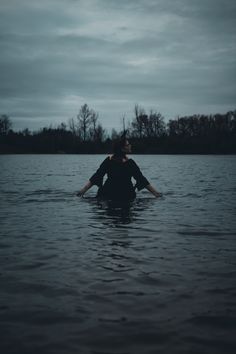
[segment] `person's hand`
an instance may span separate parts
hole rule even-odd
[[[85,193],[84,189],[82,189],[75,194],[79,197],[83,197],[84,193]]]
[[[162,197],[163,194],[159,192],[156,192],[155,194],[156,198]]]
[[[88,189],[92,187],[92,183],[89,181],[83,188],[76,193],[77,196],[79,197],[83,197],[83,196],[86,192]]]

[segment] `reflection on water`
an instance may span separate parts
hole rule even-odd
[[[86,197],[82,199],[87,201],[91,206],[94,213],[94,217],[104,225],[109,225],[110,227],[114,226],[125,225],[129,224],[135,221],[142,213],[145,210],[152,204],[156,203],[156,201],[153,197],[145,198],[138,198],[133,201],[122,202],[124,201],[103,201],[99,200],[95,197]]]
[[[236,231],[235,208],[236,156],[136,156],[135,159],[151,182],[164,194],[164,198],[156,199],[145,190],[139,192],[136,200],[127,204],[100,202],[95,198],[96,188],[91,189],[84,198],[76,198],[76,192],[103,160],[103,156],[1,156],[0,187],[0,352],[6,354],[75,354],[102,354],[206,353],[210,354],[235,353],[235,334],[236,327],[235,294],[236,259],[235,240]]]

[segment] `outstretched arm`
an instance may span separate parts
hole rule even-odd
[[[145,188],[149,191],[156,197],[160,197],[163,195],[155,189],[151,184],[148,184]]]
[[[137,182],[136,187],[139,191],[140,190],[144,188],[145,188],[149,191],[156,197],[160,197],[163,195],[157,191],[149,182],[143,175],[136,163],[132,160],[133,166],[133,176],[136,180]]]
[[[90,189],[93,185],[97,185],[99,187],[102,185],[103,181],[103,177],[107,171],[107,164],[109,160],[109,158],[106,158],[95,173],[92,176],[89,180],[87,184],[77,193],[77,196],[83,196],[89,188]]]
[[[93,184],[92,184],[90,180],[76,195],[79,196],[83,196],[86,192],[87,190],[91,188]]]

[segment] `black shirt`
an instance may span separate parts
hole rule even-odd
[[[127,200],[134,199],[136,195],[135,188],[140,190],[147,186],[149,182],[143,175],[134,160],[129,159],[124,162],[115,159],[111,157],[107,157],[102,163],[96,172],[95,172],[90,179],[91,183],[99,187],[97,197],[104,199],[121,200]],[[136,181],[136,185],[134,187],[131,180],[132,176]],[[103,178],[106,173],[107,175],[107,179],[103,186]]]

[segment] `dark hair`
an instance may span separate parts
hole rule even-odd
[[[125,136],[122,137],[113,141],[113,157],[118,160],[122,160],[126,155],[126,154],[123,150],[124,147],[126,143],[127,139]]]

